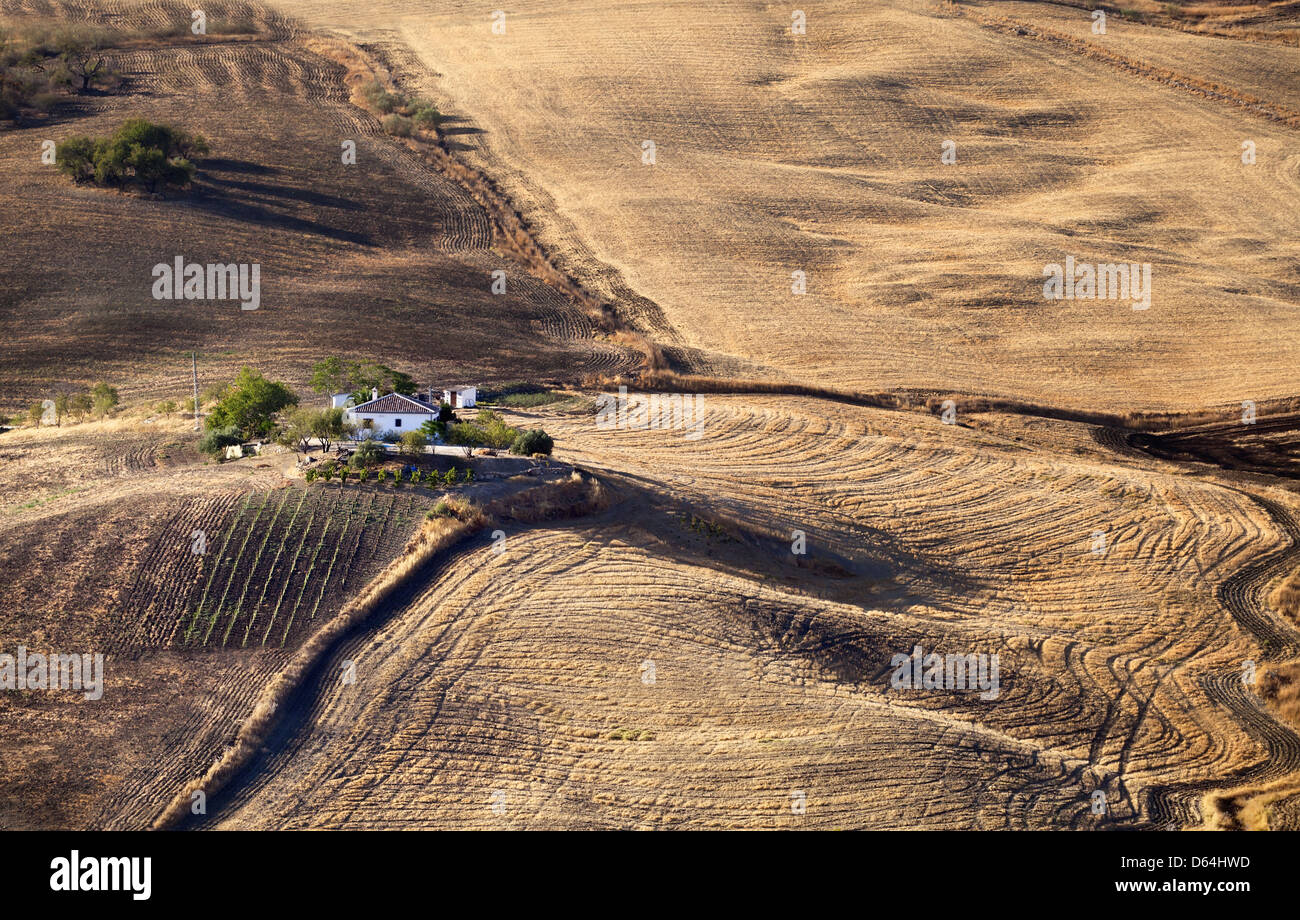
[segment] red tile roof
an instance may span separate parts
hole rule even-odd
[[[368,401],[352,408],[353,413],[361,413],[366,412],[384,414],[419,413],[426,414],[437,414],[437,409],[420,400],[394,393],[390,393],[377,399]]]

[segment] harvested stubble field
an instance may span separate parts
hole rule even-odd
[[[1181,408],[1292,394],[1300,337],[1294,304],[1300,291],[1300,157],[1292,151],[1300,116],[1300,47],[1202,36],[1111,19],[1106,36],[1093,36],[1088,11],[1035,3],[837,2],[809,11],[807,35],[792,36],[789,9],[739,0],[712,5],[524,2],[509,10],[505,35],[493,34],[488,16],[472,3],[383,2],[376,8],[318,0],[281,0],[276,7],[368,42],[409,46],[425,68],[424,87],[483,132],[466,142],[465,156],[495,176],[570,272],[615,301],[628,288],[659,307],[643,324],[676,331],[663,341],[745,359],[771,376],[869,390],[900,386],[1040,397],[1045,403],[1098,409]],[[1071,253],[1080,262],[1151,262],[1154,305],[1144,312],[1112,300],[1044,302],[1041,269]],[[1023,27],[1065,32],[1089,47],[1059,44]],[[1198,83],[1230,86],[1232,98],[1206,98]],[[944,140],[956,142],[956,165],[939,164]],[[792,294],[791,272],[807,272],[807,294]],[[656,143],[656,165],[642,165],[642,141]],[[1259,152],[1253,167],[1240,161],[1247,138]],[[1268,117],[1238,103],[1249,97],[1279,115]],[[708,359],[690,351],[684,358],[707,370]]]
[[[344,343],[358,357],[401,365],[422,378],[470,379],[613,372],[631,364],[627,349],[599,338],[590,318],[553,287],[539,282],[499,245],[491,216],[469,193],[427,166],[415,153],[385,135],[376,116],[350,102],[351,87],[361,80],[278,16],[262,11],[257,36],[188,36],[126,43],[105,56],[126,79],[121,93],[84,95],[46,121],[33,120],[0,133],[0,228],[6,252],[0,262],[0,321],[7,332],[0,373],[5,407],[20,410],[58,386],[117,380],[123,398],[188,395],[188,351],[199,350],[205,384],[228,378],[248,363],[302,386],[311,363]],[[106,135],[132,116],[174,124],[207,137],[214,151],[200,163],[194,192],[180,199],[164,201],[77,187],[40,159],[43,140]],[[152,267],[180,255],[191,261],[260,264],[261,307],[242,311],[238,302],[154,300]],[[188,5],[111,3],[42,5],[40,20],[134,24],[160,18],[189,23]],[[21,28],[30,7],[3,0],[0,19]],[[492,271],[507,272],[507,293],[491,293]],[[356,165],[343,163],[343,142],[356,144]],[[214,22],[230,6],[208,7]]]
[[[284,742],[286,752],[211,823],[227,827],[1069,827],[1197,823],[1202,790],[1282,778],[1300,766],[1300,745],[1290,730],[1259,714],[1237,676],[1241,662],[1295,654],[1297,637],[1262,608],[1261,581],[1225,599],[1223,587],[1253,561],[1271,578],[1293,554],[1295,498],[1284,491],[1263,502],[1221,482],[1190,478],[1154,459],[1119,462],[1081,427],[1063,423],[979,431],[877,411],[747,397],[715,397],[698,443],[675,432],[595,432],[588,417],[528,413],[515,419],[559,432],[568,458],[607,475],[621,501],[600,518],[509,536],[502,554],[486,540],[367,640],[338,653],[358,663],[357,685],[325,685]],[[918,644],[932,651],[977,650],[1000,655],[1003,684],[995,705],[967,693],[891,691],[890,659]],[[792,529],[806,532],[807,558],[789,553]],[[1091,812],[1096,789],[1107,797],[1106,817]],[[790,796],[806,797],[807,814],[793,815]],[[1092,551],[1098,528],[1107,534],[1104,554]]]
[[[1294,415],[1262,413],[1251,431],[1223,421],[1246,399],[1268,408],[1294,398],[1300,285],[1297,49],[1284,4],[1177,20],[1162,4],[1094,35],[1087,9],[1030,2],[835,2],[810,11],[807,35],[791,36],[789,10],[738,0],[711,5],[524,1],[494,35],[488,10],[463,2],[277,0],[242,39],[155,42],[117,52],[127,91],[86,100],[60,123],[0,133],[15,259],[0,264],[2,318],[15,343],[0,359],[0,380],[22,400],[55,382],[117,376],[128,399],[182,392],[181,352],[197,340],[213,375],[250,362],[296,383],[325,342],[427,378],[582,380],[634,369],[634,342],[666,369],[707,381],[698,441],[677,430],[601,430],[587,400],[504,412],[511,425],[550,431],[560,459],[597,474],[610,498],[565,521],[548,513],[440,526],[440,543],[365,620],[317,648],[311,623],[338,624],[382,567],[406,551],[416,493],[301,485],[277,461],[202,465],[180,428],[116,423],[0,434],[0,553],[5,559],[0,644],[115,649],[112,709],[28,694],[0,720],[1,740],[30,754],[1,787],[0,822],[26,826],[175,826],[174,803],[205,774],[223,777],[198,828],[919,827],[923,828],[1300,827],[1300,747],[1294,691],[1300,635],[1288,615],[1300,560]],[[160,202],[69,188],[31,153],[44,133],[104,131],[131,113],[177,121],[218,142],[192,200]],[[250,252],[267,278],[261,311],[175,309],[148,299],[148,267],[177,250],[200,262]],[[1042,266],[1065,258],[1153,263],[1152,308],[1113,301],[1043,301]],[[390,138],[348,96],[360,72],[434,100],[447,115],[436,156]],[[891,688],[892,658],[924,651],[999,656],[999,695]],[[169,15],[159,6],[0,3],[0,10],[71,18]],[[222,532],[204,561],[190,554],[188,534],[208,522]],[[959,406],[954,425],[917,410],[949,398]],[[359,167],[338,166],[339,138],[358,138]],[[511,264],[508,295],[490,295],[486,276]],[[807,272],[807,294],[791,293],[791,272]],[[957,164],[939,163],[944,140],[956,142]]]

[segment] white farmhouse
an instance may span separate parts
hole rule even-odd
[[[443,390],[443,401],[454,409],[475,407],[477,390],[475,386],[454,386]]]
[[[390,432],[401,434],[410,430],[418,430],[424,422],[438,419],[439,407],[414,397],[391,393],[344,409],[344,419],[357,425],[359,437],[378,437]]]

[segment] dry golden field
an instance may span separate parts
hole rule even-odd
[[[866,390],[900,387],[1036,396],[1051,404],[1093,408],[1183,408],[1292,394],[1299,339],[1296,326],[1300,159],[1293,147],[1300,120],[1300,48],[1192,35],[1112,20],[1105,36],[1091,36],[1088,11],[1035,3],[952,4],[927,1],[821,4],[808,14],[807,35],[793,36],[790,7],[751,2],[645,4],[524,2],[507,11],[505,35],[493,34],[490,14],[474,4],[391,1],[365,6],[328,0],[282,0],[276,8],[392,51],[394,63],[482,132],[462,138],[465,156],[497,177],[565,267],[675,345],[703,350],[679,356],[688,369],[731,368],[741,359],[756,373]],[[1154,296],[1147,312],[1113,301],[1043,301],[1041,268],[1071,255],[1081,262],[1151,263]],[[1084,41],[1078,48],[998,26],[1004,18]],[[1194,81],[1228,85],[1236,95],[1226,100],[1202,96]],[[791,272],[807,273],[807,294],[791,294]],[[945,139],[956,142],[956,164],[939,162]],[[1240,161],[1245,139],[1256,144],[1256,164]],[[645,140],[655,143],[655,166],[641,163]],[[644,309],[634,295],[650,299],[662,312]],[[1115,60],[1088,56],[1093,45]]]
[[[26,425],[0,435],[0,647],[106,652],[105,697],[0,692],[0,744],[15,755],[0,778],[0,828],[906,828],[1011,829],[1300,828],[1300,494],[1300,236],[1300,55],[1294,2],[1245,6],[1140,1],[1095,33],[1087,2],[819,3],[794,35],[790,7],[742,0],[714,4],[522,1],[495,24],[490,6],[423,0],[275,0],[213,9],[248,26],[240,34],[142,38],[110,52],[124,85],[0,131],[0,407],[15,413],[62,388],[110,380],[124,396],[118,418],[56,428]],[[149,407],[188,395],[191,349],[206,387],[250,364],[306,393],[309,365],[327,354],[388,363],[424,384],[544,382],[574,395],[553,405],[502,410],[509,424],[554,435],[555,457],[462,489],[474,503],[433,517],[434,489],[306,483],[288,450],[219,464],[198,453],[191,422]],[[181,125],[213,141],[190,196],[161,200],[75,186],[38,158],[42,139],[106,133],[135,115]],[[262,308],[153,300],[149,266],[174,257],[262,264]],[[1045,264],[1150,262],[1152,302],[1043,298]],[[166,25],[187,11],[154,0],[0,0],[0,20]],[[997,655],[1000,682],[991,697],[970,689],[894,687],[895,655]],[[699,392],[693,429],[601,425],[601,395],[620,387]],[[390,137],[356,91],[369,78],[434,101],[446,118],[424,141]],[[356,140],[358,163],[339,162],[344,140]]]
[[[358,664],[357,685],[321,685],[294,716],[280,755],[241,790],[221,827],[831,827],[1088,828],[1120,823],[1195,825],[1201,790],[1223,776],[1272,781],[1296,769],[1299,750],[1293,733],[1262,717],[1237,675],[1242,661],[1295,650],[1293,630],[1271,623],[1252,592],[1239,610],[1222,590],[1250,561],[1293,554],[1295,497],[1271,490],[1263,503],[1219,482],[1189,478],[1155,460],[1117,461],[1079,426],[1033,424],[996,432],[781,398],[716,397],[697,443],[671,432],[595,432],[586,416],[544,416],[568,447],[562,456],[608,476],[622,500],[602,516],[542,532],[508,533],[502,554],[484,540],[369,638],[336,652]],[[1000,655],[1004,685],[995,705],[967,693],[900,693],[889,688],[890,657],[916,645],[935,650],[976,649]],[[807,534],[807,558],[789,553],[794,529]],[[1104,818],[1093,816],[1091,794],[1101,789],[1109,806]],[[791,814],[791,795],[806,796],[807,814]],[[1104,554],[1092,552],[1096,529],[1108,535]]]

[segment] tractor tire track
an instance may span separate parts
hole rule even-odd
[[[1205,676],[1199,684],[1206,696],[1231,714],[1247,733],[1267,750],[1267,755],[1258,766],[1222,778],[1154,787],[1147,790],[1144,810],[1150,821],[1139,826],[1195,825],[1201,821],[1199,802],[1202,796],[1215,790],[1267,781],[1300,771],[1300,735],[1270,715],[1257,695],[1248,691],[1239,671],[1233,670]],[[1287,509],[1275,501],[1237,489],[1231,489],[1260,505],[1275,525],[1286,534],[1289,542],[1238,570],[1215,588],[1215,596],[1240,626],[1261,644],[1263,661],[1280,661],[1300,655],[1300,632],[1284,624],[1269,612],[1263,593],[1269,582],[1277,575],[1291,569],[1300,558],[1300,525]]]

